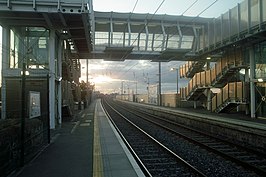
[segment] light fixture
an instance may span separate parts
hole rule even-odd
[[[30,75],[29,71],[25,71],[25,75],[27,76]],[[21,71],[21,75],[23,75],[23,71]]]
[[[262,78],[258,78],[258,82],[263,82],[264,80]]]
[[[212,58],[210,57],[205,58],[208,60],[209,60]]]

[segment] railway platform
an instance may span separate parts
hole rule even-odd
[[[62,127],[52,133],[52,139],[50,144],[29,163],[24,166],[19,172],[11,174],[10,177],[59,177],[87,177],[92,176],[96,177],[105,176],[126,176],[131,177],[140,176],[144,176],[134,159],[109,120],[106,116],[100,103],[100,100],[96,100],[88,108],[76,113],[73,121],[67,122],[63,122]]]

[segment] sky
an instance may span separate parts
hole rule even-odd
[[[121,93],[122,83],[123,83],[124,90],[129,91],[130,93],[134,92],[146,94],[147,92],[147,86],[149,81],[150,88],[156,90],[156,85],[158,85],[158,63],[147,61],[127,60],[123,62],[114,62],[99,60],[89,60],[89,81],[95,84],[96,89],[104,93]],[[237,3],[241,3],[244,0],[93,0],[93,6],[95,11],[101,11],[108,12],[112,11],[117,12],[125,12],[159,14],[193,16],[197,16],[213,18],[218,17],[237,5]],[[162,93],[176,93],[177,73],[169,70],[173,67],[177,69],[182,62],[172,62],[162,63]],[[86,60],[81,60],[82,72],[82,77],[79,79],[86,81]],[[178,79],[179,88],[187,86],[188,79]],[[1,26],[0,29],[0,48],[2,48],[2,37]],[[1,49],[0,54],[1,56]]]

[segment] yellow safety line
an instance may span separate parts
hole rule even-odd
[[[96,114],[97,114],[97,106],[98,102],[96,102],[96,104],[94,112],[94,133],[93,150],[93,177],[103,177],[103,171],[102,158],[101,149],[99,133],[99,129],[98,122]]]

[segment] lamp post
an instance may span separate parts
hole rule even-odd
[[[176,84],[176,92],[178,95],[178,72],[179,72],[178,68],[172,68],[169,70],[174,71],[176,70],[176,75],[177,79],[175,80],[177,81]]]
[[[20,166],[23,167],[24,165],[24,149],[25,133],[25,120],[26,106],[25,108],[26,103],[25,96],[26,92],[25,90],[26,74],[26,64],[27,63],[23,62],[22,71],[21,76],[22,76],[21,97],[21,135],[20,140],[21,138],[20,147],[21,145],[20,154]]]

